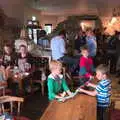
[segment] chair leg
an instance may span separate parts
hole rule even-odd
[[[42,96],[44,96],[44,81],[42,81],[41,84],[41,88]]]

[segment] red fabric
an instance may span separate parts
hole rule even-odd
[[[79,64],[80,68],[85,68],[86,70],[85,76],[88,78],[92,75],[92,70],[91,69],[93,65],[93,61],[92,58],[88,57],[89,58],[82,56],[80,59],[80,60]]]

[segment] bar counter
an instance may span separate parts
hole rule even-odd
[[[92,97],[84,94],[79,93],[79,94],[75,96],[75,97],[64,102],[65,103],[60,102],[53,100],[55,101],[50,102],[47,108],[44,113],[40,119],[41,120],[96,120],[96,97]]]

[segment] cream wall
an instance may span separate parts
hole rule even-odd
[[[30,8],[26,6],[24,9],[24,24],[28,23],[27,22],[27,20],[31,20],[33,15],[34,16],[35,16],[38,21],[40,22],[40,16],[41,12],[38,10],[31,8]]]
[[[4,11],[4,12],[8,17],[15,18],[16,18],[18,21],[19,19],[22,24],[24,20],[24,0],[0,0],[0,6]]]
[[[57,16],[49,15],[40,15],[40,22],[42,27],[44,27],[45,24],[52,24],[52,29],[54,29],[56,27],[57,23],[58,16],[57,18]]]
[[[52,24],[53,26],[53,30],[56,26],[58,17],[54,15],[45,15],[41,14],[41,11],[40,10],[36,10],[32,8],[26,7],[25,6],[24,13],[24,24],[28,23],[27,22],[27,20],[31,20],[33,15],[34,16],[36,17],[36,18],[39,22],[42,27],[44,27],[45,24]]]
[[[32,8],[30,8],[26,6],[24,6],[25,4],[24,5],[24,0],[1,0],[0,2],[0,6],[4,11],[5,14],[9,17],[15,18],[21,21],[21,23],[27,24],[26,23],[26,21],[33,18],[32,17],[32,16],[36,16],[37,20],[39,20],[40,23],[43,28],[45,24],[51,24],[53,25],[53,29],[55,28],[58,23],[63,21],[68,17],[66,16],[70,15],[74,13],[71,11],[64,11],[64,13],[62,14],[55,14],[57,15],[50,14],[43,12],[39,11],[41,10],[36,10]],[[120,30],[120,17],[117,18],[117,22],[111,25],[109,24],[112,17],[111,18],[110,14],[106,17],[105,17],[106,15],[100,17],[102,21],[103,25],[103,26],[108,28],[107,31],[111,33],[113,33],[114,30]],[[74,12],[75,14],[79,15],[79,10],[80,12],[81,13],[82,13],[82,9],[75,9]],[[94,12],[94,14],[97,14],[101,12],[95,11]],[[92,11],[91,9],[92,12],[88,14],[90,14],[93,13],[93,9]]]

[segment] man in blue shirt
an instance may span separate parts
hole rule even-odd
[[[66,53],[66,47],[64,39],[66,35],[66,32],[63,30],[59,32],[59,34],[51,39],[51,43],[50,47],[51,45],[52,54],[52,58],[53,60],[57,60],[61,61],[66,64],[67,64],[70,69],[69,69],[72,73],[76,67],[78,63],[78,60],[77,60],[66,55],[67,51]]]
[[[89,56],[94,57],[96,56],[97,49],[97,45],[96,38],[94,35],[92,30],[90,29],[88,29],[86,33],[87,34],[86,39],[87,44],[89,49]]]
[[[51,46],[52,54],[52,58],[53,60],[57,60],[63,57],[66,52],[65,45],[64,36],[65,34],[61,32],[58,36],[53,37],[51,40]]]
[[[89,83],[86,85],[94,88],[96,89],[93,91],[83,90],[85,89],[79,88],[79,91],[87,94],[92,96],[96,96],[97,100],[97,120],[109,120],[107,119],[108,117],[107,108],[108,108],[110,103],[111,89],[111,82],[108,78],[107,76],[108,72],[108,68],[104,65],[101,65],[97,67],[96,70],[96,76],[99,81],[100,81],[97,85],[91,84],[93,83]]]

